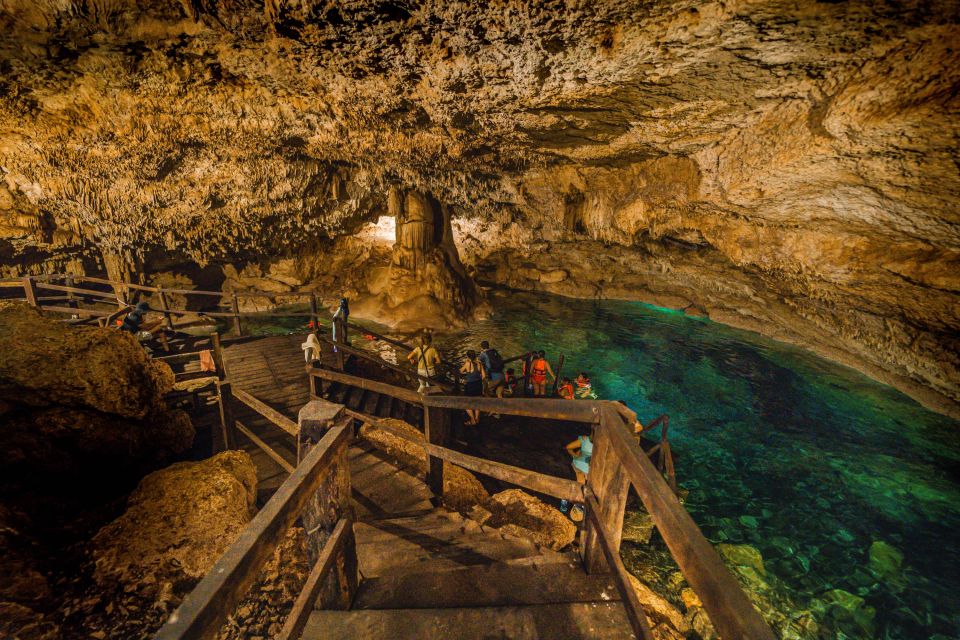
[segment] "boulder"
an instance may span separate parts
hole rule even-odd
[[[256,468],[248,454],[241,451],[226,451],[204,461],[178,463],[146,476],[129,498],[125,513],[100,530],[90,542],[90,555],[94,564],[94,580],[103,588],[122,584],[125,592],[136,591],[150,598],[162,592],[165,584],[172,584],[176,592],[199,581],[234,540],[253,515],[257,482]]]
[[[105,413],[130,418],[142,418],[161,405],[163,395],[172,388],[175,379],[171,370],[165,363],[150,360],[144,350],[132,335],[109,328],[87,327],[69,327],[24,303],[0,303],[0,360],[0,397],[12,403],[40,407],[57,405],[92,409]]]
[[[762,576],[766,576],[766,572],[763,562],[762,556],[757,549],[749,545],[718,544],[717,549],[727,562],[735,567],[749,567]]]
[[[677,635],[673,636],[664,635],[667,637],[673,637],[682,638],[689,632],[690,628],[682,613],[668,601],[656,593],[646,585],[632,575],[629,575],[629,579],[652,628],[664,626],[672,630]]]
[[[483,506],[491,513],[491,517],[485,521],[487,525],[498,528],[503,532],[534,540],[539,544],[556,550],[560,550],[572,543],[576,535],[577,528],[561,511],[518,489],[511,489],[493,495]]]
[[[868,568],[876,577],[889,580],[895,578],[900,574],[903,561],[903,554],[896,548],[880,540],[872,542],[868,552]]]
[[[9,640],[58,640],[62,637],[59,627],[54,623],[46,618],[43,614],[23,605],[10,602],[0,602],[0,637]]]

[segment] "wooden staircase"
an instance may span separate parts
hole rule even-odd
[[[341,404],[349,409],[370,416],[385,418],[393,418],[404,421],[415,426],[423,426],[423,408],[391,396],[337,382],[330,382],[322,397],[337,404]]]

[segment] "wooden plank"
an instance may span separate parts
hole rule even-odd
[[[471,471],[482,474],[540,493],[579,503],[583,497],[583,486],[575,481],[556,477],[498,462],[476,457],[444,447],[430,444],[373,416],[355,411],[345,409],[346,414],[423,448],[431,455]]]
[[[348,321],[347,326],[353,328],[362,333],[370,335],[381,341],[385,342],[391,345],[407,351],[413,351],[414,347],[403,342],[387,337],[368,328]]]
[[[36,282],[37,289],[42,289],[66,292],[71,295],[76,294],[82,297],[95,297],[107,299],[114,301],[116,300],[116,292],[105,292],[96,290],[84,289],[80,287],[72,286],[55,285],[43,282]]]
[[[107,317],[112,315],[111,311],[101,310],[85,309],[69,307],[53,306],[45,306],[36,305],[41,309],[45,311],[81,315],[89,317]]]
[[[427,484],[435,496],[442,497],[444,484],[443,459],[430,453],[438,448],[443,448],[449,439],[450,431],[450,411],[442,408],[428,408],[426,412],[424,423],[424,435],[425,441],[429,446],[425,447],[427,454]]]
[[[236,449],[235,434],[235,417],[232,404],[233,400],[231,383],[227,381],[219,381],[217,385],[218,393],[218,401],[221,423],[221,433],[222,443],[225,450]]]
[[[283,415],[247,392],[237,388],[234,392],[235,397],[239,400],[274,424],[294,437],[298,437],[298,430],[297,423]]]
[[[292,473],[295,467],[288,462],[275,450],[268,445],[239,421],[235,421],[235,425],[238,430],[245,435],[259,448],[263,451],[282,468],[288,473]]]
[[[453,390],[454,386],[435,377],[432,378],[419,375],[415,370],[396,365],[386,361],[379,357],[366,351],[349,346],[342,343],[336,343],[322,335],[320,340],[334,346],[344,353],[348,353],[372,362],[387,369],[403,374],[412,380],[420,380],[429,382],[448,391]]]
[[[383,383],[329,369],[315,369],[310,372],[310,376],[315,376],[387,395],[412,403],[420,404],[424,397],[412,390]]]
[[[775,636],[751,603],[737,581],[726,567],[714,548],[705,538],[658,471],[634,440],[632,429],[620,420],[608,429],[614,449],[631,482],[686,579],[700,598],[720,637],[750,640],[773,640]]]
[[[612,571],[616,587],[621,596],[629,620],[637,638],[644,640],[655,640],[638,597],[629,579],[629,575],[619,555],[619,551],[615,551],[610,539],[610,532],[606,529],[601,516],[601,508],[592,492],[588,490],[584,496],[587,514],[597,533],[601,548]]]
[[[281,538],[299,516],[302,509],[324,482],[324,472],[337,457],[342,455],[352,433],[348,424],[344,423],[328,431],[281,486],[264,507],[241,532],[238,538],[218,560],[210,571],[184,600],[156,635],[157,640],[187,640],[216,637],[217,632],[239,603],[278,544]]]
[[[161,287],[157,287],[157,294],[160,305],[160,309],[164,316],[164,320],[168,329],[173,330],[175,327],[173,316],[170,312],[169,305],[164,291]]]
[[[25,298],[28,304],[35,307],[39,306],[37,299],[36,283],[30,276],[22,278],[21,282],[25,293]]]
[[[614,552],[619,554],[623,522],[629,489],[629,479],[623,471],[616,453],[611,442],[609,432],[611,424],[622,425],[622,420],[618,412],[609,405],[602,407],[600,424],[593,432],[593,452],[589,467],[586,483],[597,498],[601,507],[599,518],[608,533],[607,540]],[[599,573],[613,570],[605,560],[605,554],[601,548],[598,533],[591,520],[586,523],[582,550],[585,567],[588,573]]]
[[[609,401],[596,401],[531,398],[493,398],[438,395],[423,395],[422,404],[426,407],[434,407],[465,410],[474,409],[486,412],[589,423],[599,423],[599,409],[606,404],[615,404]]]
[[[231,296],[231,309],[233,316],[233,322],[235,331],[238,336],[243,336],[243,330],[239,311],[238,296],[234,292]]]
[[[324,546],[289,614],[278,636],[278,640],[295,640],[299,638],[313,610],[317,598],[324,583],[324,579],[334,565],[338,552],[346,539],[353,535],[352,524],[350,518],[342,518],[337,524]]]

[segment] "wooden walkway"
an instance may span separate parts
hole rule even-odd
[[[316,610],[311,615],[301,637],[341,639],[364,637],[405,638],[442,637],[473,638],[633,638],[629,623],[610,575],[587,575],[574,552],[555,552],[522,538],[506,535],[442,508],[436,508],[422,471],[399,463],[362,440],[354,440],[348,450],[358,563],[363,578],[350,611]],[[301,407],[310,400],[310,389],[301,349],[302,335],[289,335],[236,343],[223,349],[227,377],[236,391],[247,392],[294,422]],[[255,411],[239,408],[236,420],[294,465],[297,461],[294,438]],[[261,494],[271,495],[288,476],[288,471],[245,436],[238,434],[238,445],[252,456],[257,466]],[[352,406],[382,415],[400,415],[414,422],[419,416],[401,406],[381,403],[381,396],[369,392],[353,397],[345,387],[334,386],[327,392]],[[325,361],[333,362],[333,353],[325,353]]]

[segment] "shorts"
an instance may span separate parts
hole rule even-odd
[[[483,383],[482,380],[466,382],[464,386],[464,394],[467,396],[475,397],[483,395]]]
[[[493,390],[500,386],[504,384],[505,378],[504,373],[500,372],[498,373],[494,372],[489,374],[487,385],[490,390]]]

